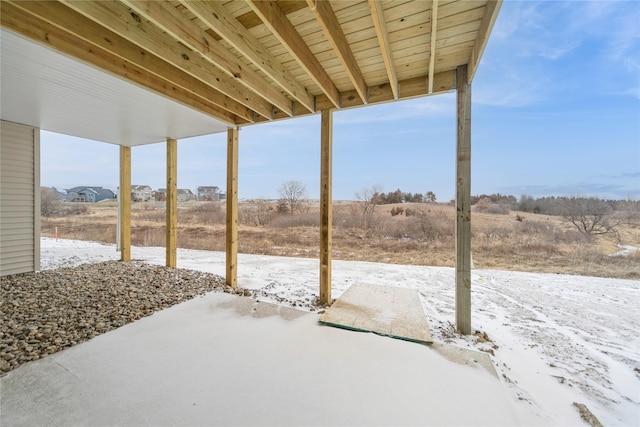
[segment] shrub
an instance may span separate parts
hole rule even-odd
[[[304,213],[304,214],[288,215],[279,215],[274,218],[270,223],[271,226],[275,228],[304,227],[319,227],[320,218],[318,213]]]
[[[401,214],[404,213],[404,209],[400,207],[395,207],[390,210],[391,216],[403,215]],[[409,215],[408,211],[411,209],[407,209],[407,215]]]
[[[487,210],[491,204],[489,199],[485,197],[478,200],[474,206],[475,210],[478,211],[483,212]]]
[[[193,223],[205,225],[221,224],[225,224],[226,213],[222,206],[222,204],[218,202],[205,202],[201,203],[198,203],[186,209],[179,211],[179,223]]]
[[[51,217],[55,216],[60,213],[62,203],[56,195],[54,189],[42,187],[40,191],[41,199],[41,215],[44,217]]]
[[[63,212],[61,216],[72,215],[78,215],[90,212],[89,208],[86,203],[72,203],[68,204],[65,204],[63,208]]]
[[[140,221],[158,222],[163,223],[166,219],[166,209],[144,209],[142,210],[138,210],[132,211],[132,218],[135,218],[135,220]],[[181,215],[179,213],[179,220]]]
[[[500,204],[492,204],[487,208],[486,212],[490,214],[495,214],[506,215],[510,213],[510,209],[509,209],[508,205]]]
[[[265,200],[251,200],[241,204],[238,209],[238,220],[240,224],[252,226],[265,226],[271,223],[277,214],[271,204]]]
[[[498,214],[505,215],[510,213],[509,207],[507,204],[495,203],[491,203],[489,199],[485,197],[479,200],[474,206],[474,211],[482,213],[494,214]]]

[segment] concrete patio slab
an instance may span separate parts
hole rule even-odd
[[[0,424],[10,426],[63,425],[103,426],[264,425],[517,425],[518,421],[499,380],[482,367],[452,362],[427,346],[317,325],[318,315],[220,293],[210,293],[140,320],[48,357],[22,366],[0,379]],[[452,410],[442,411],[443,404]]]

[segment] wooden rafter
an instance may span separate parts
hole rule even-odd
[[[126,5],[149,20],[186,46],[199,53],[212,64],[224,71],[229,77],[234,78],[255,94],[272,103],[288,115],[292,115],[291,106],[291,100],[272,85],[267,82],[255,72],[240,62],[238,58],[218,41],[203,30],[193,21],[189,20],[177,9],[168,3],[154,0],[120,0]]]
[[[364,104],[368,104],[367,95],[367,84],[354,56],[349,44],[337,18],[329,2],[325,0],[306,0],[309,6],[313,12],[317,21],[321,27],[325,36],[329,41],[334,51],[338,57],[356,90],[361,99]]]
[[[48,1],[3,0],[2,26],[20,34],[232,125],[241,125],[309,114],[325,109],[344,108],[440,93],[455,89],[455,69],[462,64],[467,64],[471,81],[503,0],[456,2],[434,0],[404,1],[388,5],[382,0],[351,2],[347,0],[310,0],[302,1],[274,0],[218,1],[212,2],[181,0],[117,0],[98,2],[68,0]]]
[[[257,15],[270,30],[274,35],[288,50],[298,63],[320,88],[335,107],[339,107],[340,101],[340,95],[338,89],[297,31],[275,1],[271,0],[266,1],[262,0],[248,0],[248,3]]]
[[[298,0],[278,0],[278,6],[282,11],[286,15],[297,11],[305,8],[308,6],[305,2]],[[262,20],[253,10],[237,17],[238,20],[245,28],[250,29],[258,26],[264,23]]]
[[[236,114],[220,107],[226,101],[215,96],[208,99],[190,92],[180,85],[159,76],[147,72],[140,65],[144,55],[126,47],[127,41],[116,35],[103,29],[100,33],[95,33],[96,39],[106,43],[102,46],[93,44],[71,32],[77,28],[91,31],[93,27],[91,22],[62,6],[62,10],[56,10],[62,5],[52,2],[21,2],[16,4],[3,0],[0,4],[0,15],[2,26],[89,64],[131,81],[155,92],[167,96],[204,113],[229,123],[237,123]],[[64,17],[75,24],[64,26],[65,30],[28,12],[35,7],[44,7],[48,12],[49,20],[58,22],[58,17]],[[114,55],[113,51],[118,51],[121,46],[131,54],[125,57]],[[180,77],[187,77],[175,72],[166,73],[180,81]],[[150,56],[145,59],[153,63],[155,59]],[[236,111],[240,117],[244,116],[241,111]],[[133,60],[136,56],[138,61]]]
[[[398,99],[398,80],[389,40],[388,33],[382,7],[380,0],[369,0],[369,5],[376,32],[387,74],[394,97],[394,99]]]
[[[430,51],[429,60],[429,72],[428,77],[429,87],[428,91],[430,95],[433,91],[433,79],[435,68],[436,49],[437,33],[438,7],[438,0],[432,0],[431,15]]]
[[[61,2],[93,21],[110,30],[122,36],[151,54],[164,59],[172,65],[200,80],[215,90],[223,93],[232,99],[265,117],[270,117],[272,113],[272,105],[256,95],[247,92],[243,85],[228,76],[220,69],[211,67],[210,63],[200,56],[176,42],[168,39],[161,29],[142,20],[139,15],[130,11],[124,4],[117,2],[72,1],[66,0],[61,0]]]
[[[428,95],[428,76],[425,75],[405,80],[399,82],[399,94],[398,99],[406,99]],[[433,94],[448,93],[455,89],[456,80],[455,75],[455,71],[447,71],[434,74],[434,89]],[[389,83],[369,87],[369,103],[375,103],[388,102],[395,99]],[[353,90],[341,92],[341,108],[350,108],[365,105],[354,88]],[[333,108],[331,102],[324,96],[318,96],[316,100],[316,107],[318,111]],[[309,112],[296,110],[295,116],[301,116],[310,114]],[[282,115],[277,115],[273,118],[278,119],[286,118]],[[256,121],[261,122],[266,121],[260,118]]]
[[[287,92],[293,98],[310,111],[314,111],[314,98],[269,51],[234,17],[230,14],[221,2],[186,2],[182,4],[210,28],[224,39]]]
[[[498,14],[502,4],[502,0],[489,0],[485,8],[484,14],[479,27],[469,62],[469,69],[468,71],[469,81],[472,81],[480,61],[481,57]]]

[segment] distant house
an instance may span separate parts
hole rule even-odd
[[[148,202],[152,200],[153,196],[153,192],[151,187],[147,185],[131,185],[131,202]]]
[[[195,195],[193,193],[190,189],[177,189],[177,202],[185,202],[190,201],[195,199]],[[166,201],[166,188],[160,188],[154,192],[154,199],[157,201]]]
[[[72,202],[91,202],[91,203],[115,199],[115,193],[108,189],[102,187],[90,186],[79,186],[66,190],[66,200]]]
[[[197,197],[199,201],[216,201],[220,200],[219,187],[215,186],[199,186],[197,189]]]
[[[177,189],[177,201],[179,202],[183,202],[190,201],[195,199],[195,195],[193,193],[190,189]]]
[[[166,201],[166,189],[164,188],[160,188],[158,189],[153,191],[152,195],[154,200],[157,201]]]

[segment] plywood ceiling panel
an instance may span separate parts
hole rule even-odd
[[[274,1],[237,0],[218,2],[116,0],[108,3],[87,2],[3,0],[2,6],[3,116],[74,134],[96,134],[91,138],[128,145],[193,134],[219,132],[230,126],[245,126],[260,122],[314,113],[320,108],[348,107],[430,94],[423,81],[441,81],[434,94],[455,89],[455,67],[468,64],[473,77],[502,0],[451,1],[447,0],[338,0]],[[4,80],[32,86],[24,89],[24,100]],[[35,47],[42,45],[56,51],[33,57]],[[433,2],[438,1],[437,25],[432,26]],[[11,57],[20,58],[25,71]],[[75,19],[64,19],[64,10]],[[395,82],[406,90],[397,92]],[[62,79],[65,74],[73,77],[67,82]],[[14,56],[12,49],[24,51]]]

